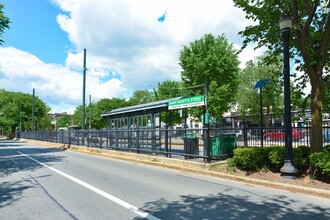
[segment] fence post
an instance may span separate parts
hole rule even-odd
[[[139,135],[140,137],[139,133],[140,133],[139,127],[137,127],[136,136],[136,143],[137,153],[139,153],[140,144],[139,141]]]
[[[209,123],[205,124],[204,125],[204,149],[206,150],[207,162],[210,163],[211,161],[210,148],[209,144],[210,138],[209,128],[210,129]]]
[[[64,141],[64,131],[63,130],[59,131],[61,132],[61,141],[60,141],[63,145]]]
[[[248,146],[248,130],[245,124],[243,128],[243,133],[244,145],[245,147]]]
[[[153,151],[156,150],[156,130],[155,132],[156,128],[154,127],[151,131],[151,135],[152,141],[151,139],[152,145],[152,149]]]
[[[109,143],[110,133],[112,131],[107,130],[107,135],[106,139],[107,143],[106,141],[106,147],[108,148],[109,147]]]
[[[165,156],[168,157],[168,152],[167,154],[168,150],[168,127],[170,126],[166,125],[165,126],[165,138],[164,136],[165,140],[165,153],[166,151]]]
[[[128,148],[132,148],[132,136],[133,134],[131,126],[129,126],[128,129]]]
[[[113,147],[113,142],[114,144],[113,139],[113,132],[115,131],[111,130],[110,131],[110,136],[109,134],[110,138],[110,146]]]
[[[102,138],[102,131],[98,131],[99,135],[99,146],[101,150],[102,148],[103,141]]]
[[[116,147],[118,150],[119,146],[119,131],[117,128],[116,133]]]

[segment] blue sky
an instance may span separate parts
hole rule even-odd
[[[32,93],[33,87],[41,99],[52,108],[52,112],[72,112],[82,101],[82,83],[83,49],[87,48],[87,67],[91,71],[87,71],[86,98],[90,95],[94,101],[104,98],[129,98],[136,89],[152,89],[157,83],[166,80],[180,80],[180,73],[181,69],[178,63],[179,54],[182,46],[202,37],[206,33],[217,35],[225,34],[230,42],[238,49],[241,45],[242,39],[236,34],[252,22],[245,20],[244,12],[234,7],[231,1],[208,0],[202,1],[180,0],[98,0],[96,5],[96,0],[4,0],[0,3],[5,5],[4,14],[11,19],[10,29],[6,30],[3,38],[5,42],[0,48],[0,87],[9,91],[17,91],[27,93]],[[241,66],[250,59],[261,54],[263,51],[254,51],[252,44],[239,55]]]
[[[43,61],[47,63],[55,63],[64,64],[66,57],[66,53],[72,46],[65,32],[60,28],[56,20],[56,16],[62,11],[57,7],[56,7],[46,0],[3,0],[2,2],[5,6],[4,14],[11,19],[10,30],[6,31],[3,38],[4,42],[3,46],[9,46],[13,45],[18,49],[30,52],[38,57]]]

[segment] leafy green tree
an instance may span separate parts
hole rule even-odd
[[[22,130],[30,130],[32,127],[32,95],[15,92],[11,92],[3,90],[0,90],[0,126],[2,131],[11,133],[13,134],[18,127],[19,129],[20,121],[20,114],[22,119]],[[50,109],[44,102],[37,97],[35,97],[35,126],[36,130],[43,129],[47,126],[41,123],[46,116]]]
[[[51,108],[38,97],[36,95],[35,100],[35,126],[36,130],[44,130],[49,126],[50,120],[48,124],[43,124],[41,123],[43,119],[43,118],[47,117],[47,113],[51,111]],[[31,111],[32,113],[32,108]],[[32,101],[32,98],[31,99]]]
[[[121,99],[115,98],[109,99],[105,98],[100,100],[94,104],[94,102],[92,106],[92,128],[94,128],[99,129],[109,127],[105,118],[101,117],[101,115],[115,109],[125,107],[127,106],[127,103],[125,99]]]
[[[325,86],[323,94],[323,102],[324,112],[328,113],[329,115],[330,113],[330,75],[328,75],[325,79],[325,85],[329,85],[327,86]]]
[[[72,120],[71,124],[72,126],[76,126],[81,127],[82,119],[82,105],[78,105],[80,106],[77,106],[72,116]],[[87,108],[86,107],[85,111],[88,112]]]
[[[58,128],[63,127],[67,127],[71,125],[71,115],[66,114],[64,115],[60,115],[62,116],[58,117],[57,122],[57,126]]]
[[[204,85],[208,92],[207,95],[207,105],[208,111],[213,117],[222,118],[223,114],[228,111],[235,100],[238,84],[238,69],[239,62],[237,56],[237,52],[227,40],[224,35],[218,36],[216,37],[211,34],[206,34],[201,39],[191,42],[189,46],[184,46],[180,53],[179,63],[183,70],[181,76],[185,88],[195,88],[192,90],[187,90],[188,94],[186,95],[199,95],[205,93],[198,86]],[[202,108],[195,108],[191,112],[194,116],[199,117],[202,112]]]
[[[265,46],[276,54],[282,53],[282,43],[280,35],[280,29],[278,25],[281,15],[287,14],[293,17],[293,25],[291,33],[292,36],[290,41],[291,49],[291,56],[295,61],[297,65],[297,70],[304,72],[302,85],[309,81],[311,85],[311,103],[312,125],[310,143],[312,152],[317,152],[321,151],[323,147],[322,142],[322,94],[326,84],[325,77],[329,75],[330,57],[330,15],[329,10],[330,6],[330,2],[326,0],[305,1],[289,0],[266,0],[262,1],[248,0],[234,0],[235,6],[241,8],[246,14],[246,18],[257,22],[238,33],[245,38],[243,48],[250,43],[257,43],[257,47]]]
[[[155,97],[157,101],[169,99],[179,97],[184,95],[182,87],[182,82],[176,81],[166,80],[162,82],[158,82],[157,89],[154,90]],[[178,110],[172,110],[168,112],[163,112],[161,115],[161,120],[166,124],[170,126],[172,126],[175,124],[181,123],[181,118]]]
[[[142,90],[138,90],[134,91],[134,92],[128,101],[128,105],[130,106],[142,104],[153,102],[155,101],[155,97],[153,92],[146,89]]]
[[[280,73],[281,66],[279,62],[269,63],[265,62],[265,56],[259,57],[254,61],[248,61],[244,69],[240,71],[239,78],[239,86],[237,96],[237,108],[244,118],[247,113],[250,113],[252,117],[253,121],[260,123],[260,89],[256,89],[255,85],[257,81],[269,78],[270,79],[269,83],[262,87],[262,96],[263,112],[266,116],[263,122],[267,125],[271,124],[270,123],[270,114],[272,113],[274,118],[278,118],[282,116],[283,110],[283,103],[282,88],[283,84]]]
[[[291,88],[291,105],[297,112],[296,116],[292,119],[296,121],[302,119],[302,118],[305,119],[306,117],[306,110],[309,109],[310,103],[310,95],[306,95],[303,91],[299,89],[299,85],[292,85]]]
[[[4,31],[7,27],[8,30],[9,28],[10,19],[4,15],[3,11],[4,7],[4,5],[2,4],[0,4],[0,46],[3,42],[3,40],[1,39],[3,35]]]
[[[39,120],[39,123],[42,130],[51,130],[53,129],[53,125],[51,124],[52,118],[52,116],[47,114],[48,115],[46,115]]]
[[[86,128],[89,128],[89,111],[91,108],[91,128],[94,129],[100,129],[108,127],[108,126],[107,122],[105,118],[101,117],[101,115],[110,111],[118,108],[125,107],[128,105],[125,99],[112,98],[112,99],[105,98],[98,101],[99,102],[94,102],[86,106]],[[76,125],[80,126],[81,125],[82,113],[82,107],[81,105],[76,108],[72,117],[72,125]]]

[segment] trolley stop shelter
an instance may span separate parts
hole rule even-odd
[[[115,109],[101,116],[106,118],[110,129],[110,146],[120,149],[124,149],[129,148],[130,150],[156,152],[157,151],[161,152],[163,151],[167,151],[168,147],[168,143],[165,144],[166,138],[164,137],[165,133],[161,126],[161,112],[165,112],[168,111],[168,104],[170,100],[163,100],[154,102]],[[164,148],[162,141],[165,143]]]
[[[161,113],[167,111],[200,106],[204,106],[206,102],[205,96],[203,96],[182,97],[143,104],[115,109],[102,115],[106,118],[110,129],[109,134],[110,144],[111,148],[127,150],[127,149],[139,152],[159,153],[169,157],[176,156],[184,156],[185,159],[202,159],[210,161],[211,156],[228,155],[226,152],[218,152],[219,149],[212,153],[209,144],[209,129],[207,125],[202,128],[183,128],[178,129],[170,128],[161,123]],[[219,142],[218,139],[213,142]]]

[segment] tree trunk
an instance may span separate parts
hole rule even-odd
[[[312,125],[311,129],[310,138],[311,153],[319,152],[322,151],[323,147],[322,132],[322,92],[323,90],[321,78],[320,80],[319,77],[314,77],[311,80],[312,91],[311,92],[311,109]]]

